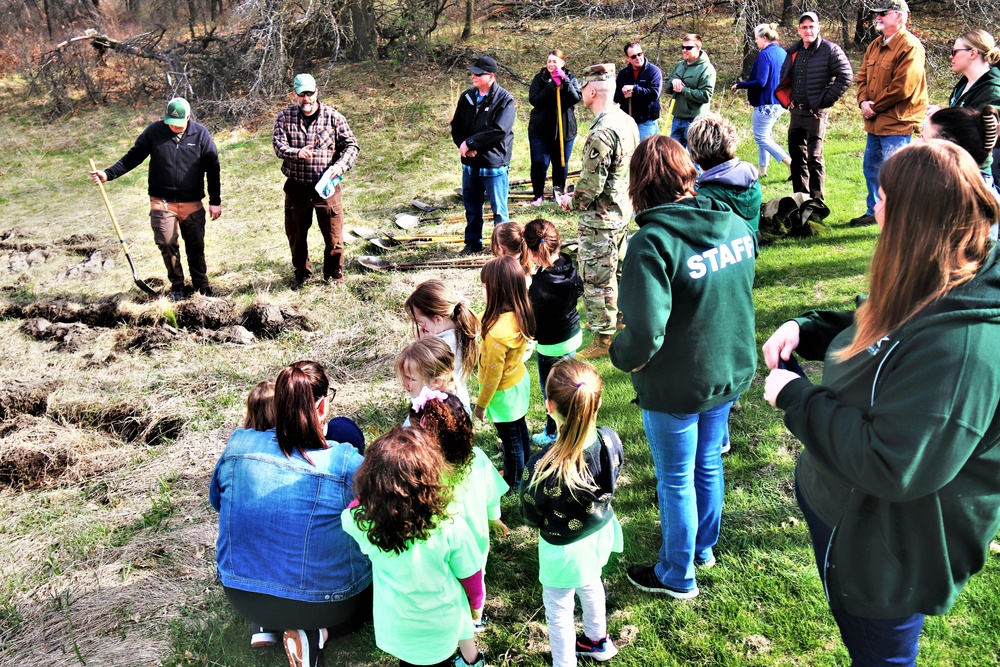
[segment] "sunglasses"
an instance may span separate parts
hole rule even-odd
[[[682,50],[687,51],[695,50],[698,47],[694,45],[682,45],[681,48]]]
[[[955,57],[959,52],[966,51],[971,51],[975,49],[969,48],[953,48],[950,52],[951,57]]]
[[[298,97],[303,98],[310,98],[315,96],[317,92],[313,91],[304,91],[300,93],[296,93]]]
[[[875,12],[876,17],[884,17],[889,14],[894,12],[895,14],[896,10],[886,10],[888,11],[883,11]]]
[[[639,52],[628,56],[629,59],[637,59],[643,56],[643,52]]]

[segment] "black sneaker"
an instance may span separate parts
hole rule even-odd
[[[657,594],[662,594],[670,596],[676,599],[685,600],[693,599],[698,596],[700,591],[697,587],[688,591],[679,591],[668,587],[661,583],[655,573],[655,566],[630,566],[627,572],[627,576],[630,582],[642,591]]]
[[[478,255],[483,254],[483,248],[474,246],[466,245],[459,254],[463,256]]]
[[[863,215],[852,219],[849,223],[851,227],[859,227],[868,226],[876,224],[875,216],[869,215]]]
[[[576,655],[579,657],[588,657],[601,662],[609,660],[618,654],[618,649],[608,635],[597,641],[590,640],[584,633],[576,639]]]

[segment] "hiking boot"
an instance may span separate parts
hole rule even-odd
[[[618,654],[618,650],[609,636],[607,635],[601,639],[596,641],[589,639],[584,633],[576,639],[576,655],[579,657],[588,657],[601,662],[609,660]]]
[[[169,300],[173,302],[178,302],[183,300],[186,298],[183,290],[177,289],[171,289],[167,295]]]
[[[859,227],[868,226],[876,224],[875,216],[869,215],[863,215],[852,219],[849,223],[851,227]]]
[[[290,667],[317,667],[320,663],[321,652],[327,638],[327,629],[317,630],[285,630],[283,637],[283,643],[289,662]]]
[[[532,443],[540,447],[545,447],[555,442],[557,438],[557,435],[551,435],[544,431],[531,436]]]
[[[459,255],[464,256],[479,255],[483,253],[483,248],[469,245],[465,245]]]
[[[485,667],[485,657],[482,652],[478,652],[474,662],[470,663],[465,660],[460,651],[452,658],[452,665],[455,667]]]
[[[303,278],[293,277],[293,278],[290,284],[290,289],[293,291],[299,291],[303,286],[308,278]]]
[[[210,285],[207,285],[197,288],[197,292],[198,292],[203,296],[208,297],[212,297],[216,296],[215,292]]]
[[[666,586],[659,580],[655,573],[655,566],[632,566],[628,568],[627,575],[629,581],[636,587],[645,592],[670,596],[676,599],[684,600],[693,599],[699,595],[700,590],[696,587],[688,591],[679,591]]]
[[[592,359],[599,357],[608,355],[612,337],[610,334],[595,334],[594,339],[591,346],[580,352],[576,353],[575,358]]]

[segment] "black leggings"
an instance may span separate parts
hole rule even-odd
[[[331,602],[306,602],[278,597],[261,593],[249,592],[223,586],[226,596],[235,609],[253,625],[277,630],[294,629],[310,630],[327,628],[331,638],[345,635],[358,629],[372,617],[372,586],[368,585],[362,592],[346,600]]]

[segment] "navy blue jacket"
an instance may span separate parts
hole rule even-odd
[[[787,54],[775,41],[762,49],[756,58],[752,66],[749,80],[737,82],[737,88],[747,89],[748,102],[755,107],[779,103],[774,94],[781,80],[781,70]]]
[[[465,142],[469,149],[477,151],[476,156],[462,158],[462,164],[472,167],[496,168],[509,165],[513,151],[513,126],[516,115],[514,99],[510,93],[495,82],[487,94],[477,105],[478,90],[474,87],[470,88],[460,96],[451,124],[452,139],[457,147]]]
[[[105,172],[109,181],[124,175],[139,165],[149,156],[148,189],[149,196],[172,202],[190,202],[201,201],[205,195],[205,178],[207,178],[210,205],[221,206],[220,183],[220,166],[217,149],[208,129],[191,119],[180,142],[174,142],[175,134],[163,120],[152,123],[141,133],[130,150]]]
[[[616,88],[613,101],[619,104],[620,108],[631,116],[637,125],[660,117],[661,106],[659,99],[662,89],[662,73],[660,68],[647,60],[636,77],[632,65],[628,64],[618,72],[616,79]],[[631,108],[621,89],[626,85],[634,85],[631,100]]]

